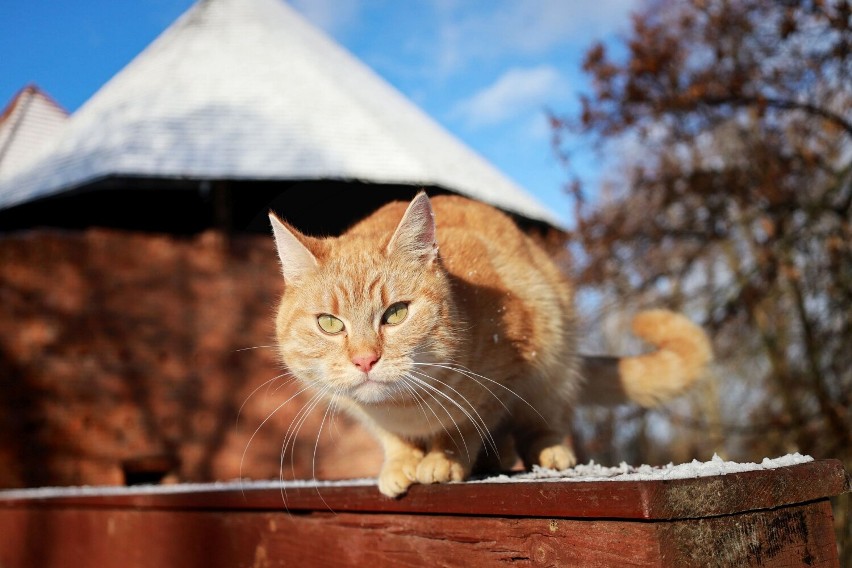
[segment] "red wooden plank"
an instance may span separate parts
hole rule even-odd
[[[740,567],[761,567],[784,568],[804,566],[839,567],[834,533],[832,509],[829,500],[817,503],[735,515],[657,524],[662,552],[661,558],[663,566],[700,566],[705,568]]]
[[[102,568],[140,568],[154,566],[221,568],[290,566],[337,567],[389,566],[400,567],[465,566],[469,568],[507,564],[518,566],[648,567],[667,566],[737,567],[750,566],[838,568],[832,531],[830,505],[825,502],[709,519],[653,522],[528,518],[465,517],[461,516],[348,513],[318,513],[295,515],[257,511],[181,511],[67,508],[7,508],[0,510],[0,566],[7,568],[76,568],[87,565]]]
[[[839,460],[819,460],[789,467],[699,478],[656,481],[470,483],[412,487],[407,495],[399,499],[389,499],[379,494],[374,486],[342,486],[288,489],[284,497],[278,489],[215,489],[199,492],[66,497],[20,500],[3,499],[0,491],[0,507],[31,505],[51,506],[120,507],[179,510],[222,510],[378,512],[578,518],[663,519],[695,518],[730,514],[812,501],[839,494],[847,490],[846,474]]]

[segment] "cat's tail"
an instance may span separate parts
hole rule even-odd
[[[657,350],[644,355],[629,357],[582,357],[582,373],[586,381],[579,398],[579,404],[614,405],[631,402],[647,407],[651,407],[680,395],[696,381],[712,358],[712,350],[708,337],[702,329],[680,314],[665,310],[650,310],[639,313],[632,322],[633,334],[655,346]]]

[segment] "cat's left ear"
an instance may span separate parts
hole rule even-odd
[[[409,205],[394,233],[387,247],[388,253],[409,255],[430,264],[437,258],[438,248],[436,237],[436,229],[433,210],[429,199],[425,192],[419,192]]]
[[[281,265],[282,273],[286,282],[291,283],[299,280],[306,274],[316,268],[318,264],[315,255],[295,236],[295,231],[280,220],[274,213],[270,212],[269,217],[272,226],[276,247]]]

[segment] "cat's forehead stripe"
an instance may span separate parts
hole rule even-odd
[[[368,297],[374,298],[376,291],[376,287],[382,284],[382,279],[381,275],[376,275],[372,282],[367,286],[367,293]]]
[[[333,314],[338,314],[339,316],[340,310],[340,303],[338,297],[337,291],[333,289],[330,292],[330,304],[331,310]]]
[[[385,306],[390,303],[389,295],[385,283],[382,283],[380,290],[380,300],[382,305]]]

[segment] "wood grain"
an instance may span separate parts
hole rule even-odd
[[[84,565],[105,568],[138,568],[151,566],[210,567],[254,567],[293,566],[330,567],[498,566],[508,564],[519,566],[606,566],[611,565],[643,567],[655,566],[654,526],[645,524],[521,519],[471,518],[451,516],[379,515],[356,513],[323,513],[295,516],[277,513],[241,512],[110,511],[97,514],[77,509],[56,511],[3,511],[0,515],[0,529],[6,538],[26,544],[16,549],[0,545],[0,566],[23,568],[76,568]],[[36,536],[21,527],[37,528]]]
[[[102,568],[135,568],[167,566],[218,568],[292,566],[340,567],[530,566],[609,567],[700,566],[704,567],[783,566],[839,567],[831,525],[830,504],[823,502],[760,513],[748,513],[711,519],[653,522],[528,518],[485,518],[456,516],[348,513],[313,513],[304,515],[243,511],[200,511],[49,509],[5,509],[0,512],[0,566],[7,568],[76,568],[87,565]]]
[[[816,503],[748,513],[660,524],[659,542],[662,548],[661,560],[663,566],[699,566],[709,568],[764,566],[778,568],[806,566],[839,567],[833,525],[832,508],[827,499]]]

